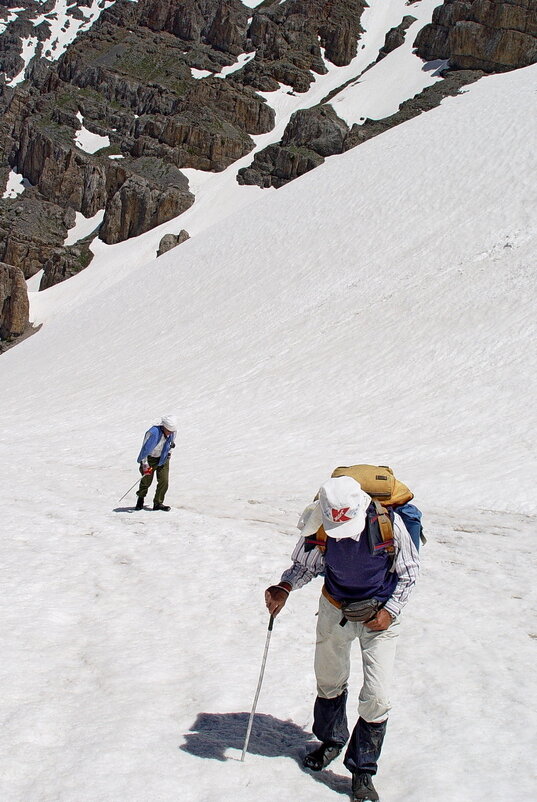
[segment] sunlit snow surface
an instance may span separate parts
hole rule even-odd
[[[83,116],[79,111],[76,115],[81,125],[81,126],[75,133],[75,144],[81,149],[88,153],[93,154],[102,148],[110,146],[110,140],[108,136],[99,135],[88,130],[83,124]]]
[[[294,593],[275,625],[249,756],[239,759],[267,632],[262,590],[289,564],[298,514],[334,466],[354,462],[388,463],[414,489],[428,535],[420,584],[405,613],[393,693],[394,709],[376,782],[384,802],[484,802],[535,797],[536,699],[535,497],[536,365],[535,342],[535,67],[482,79],[457,98],[336,158],[278,192],[250,189],[249,208],[239,208],[230,185],[189,172],[206,219],[196,218],[196,207],[166,226],[118,246],[98,246],[94,263],[79,275],[32,298],[32,316],[42,330],[0,357],[1,457],[3,466],[2,711],[0,797],[11,802],[157,802],[268,801],[346,799],[351,784],[340,759],[318,776],[298,766],[311,726],[315,611],[320,582]],[[136,481],[136,457],[145,428],[171,410],[180,417],[178,444],[171,462],[170,514],[124,511],[136,498],[119,499]],[[161,233],[190,228],[197,219],[201,235],[152,261]],[[355,652],[349,709],[352,716],[359,687],[359,658]]]
[[[102,222],[104,215],[104,210],[100,210],[91,218],[87,218],[77,211],[76,216],[76,222],[74,227],[68,231],[68,235],[64,243],[65,246],[73,245],[93,232]]]
[[[11,170],[9,174],[7,185],[5,190],[2,196],[4,198],[14,198],[23,192],[25,188],[24,184],[24,180],[22,176]]]

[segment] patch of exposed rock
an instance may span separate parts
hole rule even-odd
[[[75,212],[71,209],[62,207],[45,199],[34,189],[27,189],[24,193],[24,204],[20,198],[4,200],[0,204],[0,261],[20,267],[26,280],[40,271],[54,250],[63,244],[70,228],[75,224]]]
[[[463,69],[478,69],[487,72],[501,72],[526,66],[537,62],[537,8],[534,0],[445,0],[444,4],[434,9],[432,22],[420,31],[415,42],[418,56],[427,60],[439,58],[448,59],[451,67]]]
[[[195,198],[188,190],[188,181],[178,169],[158,158],[143,157],[123,165],[115,164],[109,174],[109,197],[106,204],[104,217],[99,233],[100,238],[108,244],[113,244],[145,232],[179,215],[191,206]]]
[[[250,11],[238,0],[190,0],[180,6],[176,0],[146,0],[141,9],[138,23],[155,31],[167,31],[182,40],[212,45],[215,49],[236,56],[243,52]]]
[[[345,138],[349,130],[345,122],[339,118],[330,105],[326,104],[295,112],[291,117],[280,143],[271,145],[256,154],[250,167],[239,170],[237,178],[239,184],[256,184],[262,187],[279,187],[323,163],[324,157],[344,151]]]
[[[187,231],[183,229],[177,235],[169,233],[163,236],[160,241],[157,253],[157,258],[172,249],[181,244],[190,238],[190,236]]]
[[[18,267],[0,262],[0,339],[5,340],[20,336],[24,333],[29,323],[29,304],[26,284],[23,273]]]
[[[482,71],[453,71],[447,73],[444,79],[428,87],[415,97],[404,102],[396,113],[381,120],[366,120],[360,125],[354,124],[350,129],[344,121],[339,118],[328,103],[297,112],[291,117],[280,143],[271,145],[256,154],[251,165],[240,170],[237,176],[238,184],[253,184],[263,187],[280,187],[299,176],[323,163],[325,157],[344,152],[414,117],[439,105],[444,97],[457,94],[462,86],[475,81],[484,75]]]
[[[255,9],[248,33],[248,50],[255,49],[257,54],[234,79],[264,91],[272,91],[278,88],[280,82],[291,86],[295,92],[306,92],[313,79],[312,71],[323,75],[327,71],[321,51],[324,47],[324,57],[339,67],[348,64],[356,54],[358,40],[363,30],[360,24],[361,15],[367,4],[364,0],[334,0],[328,3],[324,0],[287,0],[287,2],[262,4]]]
[[[91,263],[93,255],[89,248],[91,237],[90,240],[71,246],[54,249],[45,262],[43,266],[43,275],[40,282],[39,289],[41,291],[57,284],[77,274]]]
[[[411,25],[415,22],[417,18],[411,15],[405,15],[399,25],[389,30],[386,35],[384,44],[381,48],[376,61],[378,62],[391,52],[401,46],[405,42],[406,32]]]

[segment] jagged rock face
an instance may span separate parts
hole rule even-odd
[[[238,174],[237,179],[240,184],[254,184],[264,187],[278,187],[321,164],[326,156],[343,152],[346,135],[350,132],[347,124],[339,118],[330,105],[325,104],[296,112],[292,115],[279,145],[271,145],[256,154],[250,167],[241,169]]]
[[[499,72],[527,66],[537,61],[537,9],[534,0],[445,0],[444,5],[436,8],[433,14],[432,23],[421,30],[415,42],[418,56],[428,60],[436,58],[448,59],[452,67],[465,69],[478,69],[488,72]]]
[[[358,39],[363,30],[360,25],[361,15],[367,4],[364,0],[289,0],[256,8],[248,31],[249,49],[256,48],[256,56],[241,72],[236,78],[262,91],[271,91],[277,88],[279,82],[290,85],[297,92],[306,92],[313,80],[312,71],[323,75],[326,71],[320,48],[325,48],[325,57],[339,67],[348,64],[356,54]]]
[[[406,15],[399,25],[389,30],[386,35],[384,45],[380,50],[378,55],[377,62],[404,43],[407,29],[416,21],[416,17],[410,15]]]
[[[249,15],[248,9],[238,0],[176,0],[147,0],[143,6],[139,20],[140,24],[156,31],[166,31],[183,40],[210,44],[215,48],[236,56],[243,52]]]
[[[343,152],[345,137],[349,130],[347,124],[339,118],[331,106],[327,104],[297,111],[292,115],[283,135],[281,144],[285,147],[293,145],[297,147],[306,146],[321,156],[327,156]]]
[[[21,268],[26,279],[30,278],[41,269],[54,250],[63,244],[69,230],[75,223],[75,214],[72,209],[64,208],[49,202],[34,189],[26,189],[24,204],[19,199],[5,200],[0,206],[0,260],[11,265]]]
[[[57,126],[30,119],[25,124],[21,133],[19,148],[15,161],[15,165],[20,173],[39,189],[44,197],[58,204],[62,203],[71,208],[81,212],[87,217],[92,217],[103,207],[106,200],[106,167],[87,155],[76,150],[68,140],[61,141],[57,134]]]
[[[89,265],[94,256],[86,245],[80,246],[74,246],[63,248],[54,249],[43,265],[43,275],[40,282],[39,289],[41,291],[57,284],[75,275]]]
[[[8,339],[22,335],[29,323],[29,305],[26,285],[23,273],[18,267],[0,262],[0,339]]]
[[[323,163],[324,158],[308,148],[298,148],[294,146],[284,147],[276,144],[269,146],[255,156],[254,161],[250,167],[241,169],[237,177],[239,184],[248,185],[257,185],[264,188],[273,187],[278,188],[311,170]]]
[[[114,244],[147,231],[179,215],[193,204],[194,196],[178,187],[151,184],[138,175],[130,175],[106,204],[104,217],[99,236],[106,244]]]
[[[181,244],[190,238],[190,236],[187,231],[183,229],[179,233],[178,235],[172,234],[167,234],[162,237],[160,241],[157,253],[157,257],[158,257],[170,250]]]

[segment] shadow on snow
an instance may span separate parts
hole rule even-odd
[[[290,721],[283,721],[272,716],[263,714],[256,714],[254,720],[248,747],[248,753],[268,757],[285,757],[292,758],[301,770],[316,781],[339,793],[348,794],[350,790],[350,778],[339,776],[330,771],[312,772],[303,767],[302,760],[306,752],[307,743],[311,737],[305,730]],[[185,736],[186,741],[179,749],[197,757],[224,761],[230,759],[225,754],[226,749],[233,748],[242,752],[249,718],[249,713],[230,713],[224,714],[200,713],[190,731]]]

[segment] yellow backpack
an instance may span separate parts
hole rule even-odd
[[[387,466],[359,465],[337,467],[332,473],[331,477],[349,476],[358,481],[362,488],[373,500],[380,501],[383,506],[401,506],[412,500],[414,496],[407,486],[395,477],[392,470]]]
[[[421,525],[421,512],[413,505],[407,504],[413,499],[414,495],[407,486],[395,477],[390,467],[363,464],[337,467],[332,473],[331,477],[349,476],[358,481],[362,488],[372,499],[375,509],[375,514],[368,517],[368,529],[370,533],[370,540],[374,549],[374,542],[379,539],[384,543],[388,553],[394,553],[393,540],[393,507],[398,508],[397,512],[401,515],[415,545],[418,550],[421,542],[425,542]]]

